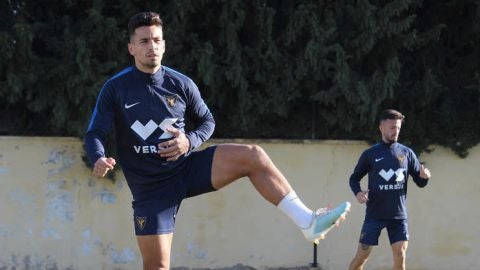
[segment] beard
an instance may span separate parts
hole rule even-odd
[[[135,59],[135,63],[139,69],[144,71],[145,72],[149,73],[151,72],[155,72],[160,68],[161,64],[161,58],[159,58],[137,59],[139,58]]]
[[[144,65],[146,67],[151,68],[155,68],[161,65],[161,60],[158,58],[154,59],[150,59],[146,61],[145,61],[141,64]]]
[[[393,135],[388,138],[387,139],[388,142],[390,143],[394,143],[398,141],[398,135]]]

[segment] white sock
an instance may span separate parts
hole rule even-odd
[[[309,227],[311,223],[313,215],[313,211],[304,205],[304,204],[297,195],[293,190],[285,196],[280,202],[277,207],[281,210],[297,224],[301,229],[305,229]]]

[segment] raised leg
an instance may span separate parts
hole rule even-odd
[[[212,184],[214,188],[219,189],[243,177],[248,177],[255,188],[266,200],[277,206],[281,199],[290,192],[292,188],[286,179],[277,168],[262,148],[257,145],[227,144],[222,144],[217,146],[212,165]]]

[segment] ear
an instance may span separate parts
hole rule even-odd
[[[129,42],[127,45],[128,46],[128,50],[130,54],[130,55],[135,56],[134,44],[133,46],[133,44]]]

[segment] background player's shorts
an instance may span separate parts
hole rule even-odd
[[[374,246],[378,245],[378,240],[382,229],[386,228],[388,233],[390,244],[400,241],[409,241],[408,227],[408,223],[406,219],[389,219],[387,220],[365,220],[363,225],[359,242],[367,245]]]
[[[192,152],[186,162],[185,166],[181,172],[169,180],[169,184],[160,186],[149,191],[147,196],[143,196],[143,198],[132,203],[134,213],[135,235],[153,235],[169,233],[174,231],[176,215],[183,199],[210,192],[215,190],[211,183],[211,173],[213,157],[216,147],[212,146],[203,150]]]

